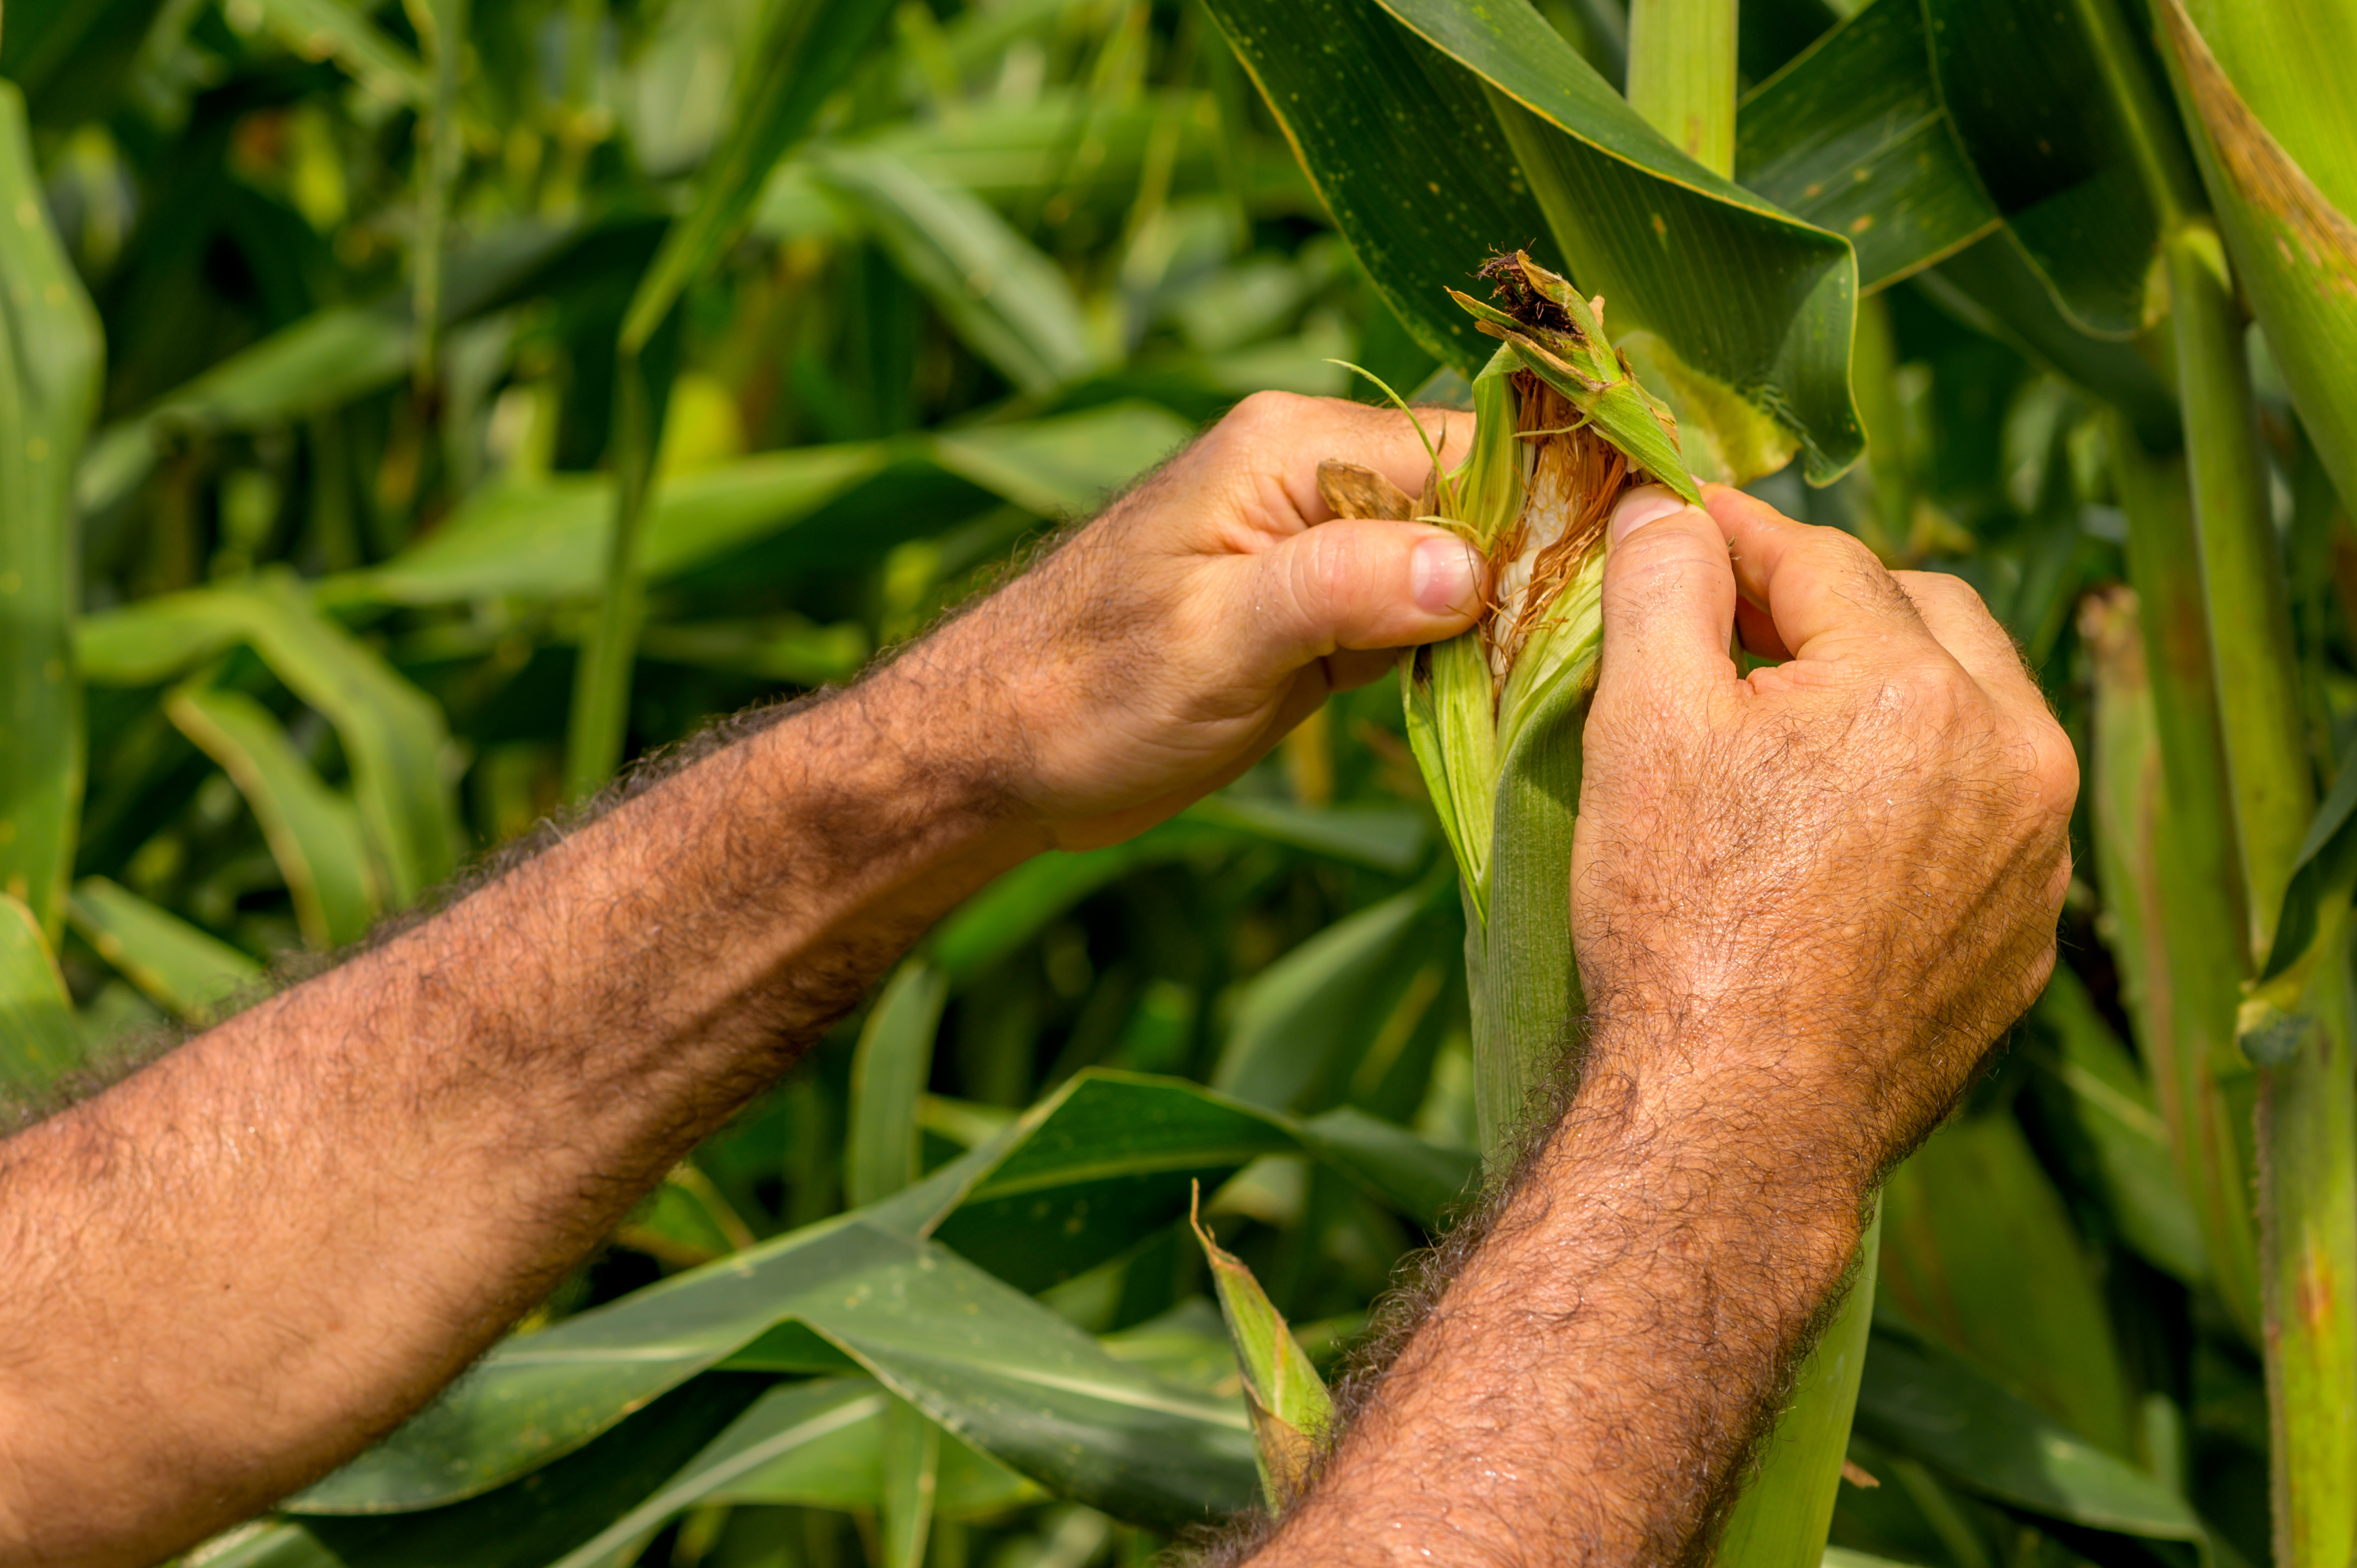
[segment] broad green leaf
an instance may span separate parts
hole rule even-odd
[[[11,895],[0,894],[0,1100],[38,1092],[81,1061],[84,1046],[66,988],[48,942],[27,906]]]
[[[784,1238],[500,1347],[439,1402],[384,1443],[289,1505],[304,1512],[382,1511],[429,1507],[481,1492],[587,1440],[630,1410],[714,1366],[776,1324],[797,1321],[958,1435],[1057,1492],[1124,1517],[1169,1527],[1232,1508],[1252,1487],[1248,1437],[1241,1415],[1125,1367],[1061,1317],[942,1248],[855,1218]]]
[[[1943,1128],[1889,1177],[1885,1187],[1880,1275],[1883,1299],[1922,1329],[1939,1336],[2003,1377],[2044,1411],[2097,1445],[2121,1455],[2134,1453],[2127,1385],[2097,1282],[2063,1206],[2012,1116],[2000,1111],[1958,1120]]]
[[[934,1045],[947,995],[947,980],[939,969],[920,957],[906,961],[886,984],[862,1030],[853,1062],[849,1123],[845,1144],[845,1194],[855,1208],[879,1201],[909,1187],[920,1171],[917,1103],[931,1076]]]
[[[700,1379],[635,1412],[599,1438],[512,1485],[434,1511],[378,1518],[307,1516],[269,1525],[207,1549],[205,1562],[237,1568],[544,1568],[576,1550],[716,1444],[764,1393],[765,1378],[729,1375]]]
[[[74,886],[69,913],[75,930],[104,959],[160,1006],[188,1022],[207,1022],[221,1005],[259,980],[263,968],[245,954],[103,877],[88,877]]]
[[[78,649],[88,680],[135,686],[164,681],[239,642],[249,644],[289,690],[335,726],[351,765],[354,790],[378,873],[393,907],[404,907],[447,875],[457,861],[460,833],[446,770],[450,743],[440,709],[367,647],[318,612],[290,574],[271,573],[252,581],[157,597],[80,623]]]
[[[1423,854],[1428,836],[1425,817],[1414,809],[1348,804],[1321,808],[1306,807],[1281,800],[1220,793],[1206,798],[1187,810],[1189,821],[1214,825],[1231,825],[1265,840],[1402,875],[1415,868]]]
[[[1923,0],[1934,81],[1965,156],[2009,233],[2077,327],[2097,335],[2126,338],[2142,326],[2147,275],[2155,263],[2159,222],[2136,165],[2138,153],[2104,84],[2109,71],[2141,73],[2145,68],[2126,34],[2110,40],[2090,35],[2083,9],[2024,0]]]
[[[1471,1195],[1480,1163],[1468,1151],[1439,1146],[1395,1124],[1347,1104],[1321,1113],[1300,1123],[1296,1133],[1304,1148],[1354,1176],[1431,1232],[1442,1230],[1454,1208]]]
[[[51,228],[16,88],[0,84],[0,891],[25,903],[53,939],[59,929],[65,886],[72,864],[83,778],[81,698],[74,676],[70,624],[80,606],[72,474],[98,402],[103,351],[99,322],[74,269]]]
[[[1971,1491],[2038,1514],[2096,1529],[2163,1541],[2203,1541],[2206,1533],[2187,1503],[2163,1482],[2087,1442],[1950,1352],[1892,1325],[1877,1323],[1858,1399],[1858,1429],[1878,1444],[1921,1459]]]
[[[2009,237],[1996,233],[1920,274],[1917,283],[1946,309],[1975,328],[2013,345],[2119,409],[2146,444],[2157,451],[2171,450],[2180,439],[2181,417],[2174,392],[2133,345],[2085,333],[2063,312],[2048,286]]]
[[[1607,300],[1606,323],[1652,388],[1677,412],[1690,467],[1716,463],[1726,476],[1746,480],[1781,467],[1798,448],[1811,480],[1826,484],[1847,467],[1864,448],[1846,380],[1857,268],[1847,240],[1797,220],[1681,154],[1638,115],[1524,0],[1476,10],[1440,0],[1385,0],[1385,9],[1482,81],[1576,287]]]
[[[827,153],[816,162],[819,177],[871,228],[904,273],[924,291],[963,341],[1023,391],[1041,394],[1089,374],[1103,358],[1092,339],[1079,298],[1060,268],[979,199],[951,187],[934,185],[887,152],[849,149]]]
[[[397,380],[408,371],[414,347],[415,328],[404,309],[331,306],[218,363],[133,420],[110,425],[93,440],[77,478],[77,497],[85,510],[100,511],[128,497],[152,468],[163,443],[184,434],[247,429],[288,421],[334,407]]]
[[[1195,1183],[1222,1180],[1264,1155],[1347,1149],[1338,1165],[1381,1195],[1395,1166],[1410,1169],[1408,1201],[1428,1196],[1435,1183],[1351,1124],[1314,1132],[1185,1082],[1092,1069],[1077,1076],[1001,1136],[873,1208],[774,1239],[498,1348],[428,1412],[305,1498],[300,1507],[331,1512],[431,1507],[503,1484],[605,1431],[630,1407],[716,1366],[825,1374],[868,1370],[961,1438],[1053,1490],[1129,1518],[1167,1522],[1240,1503],[1253,1487],[1245,1423],[1225,1401],[1183,1397],[1118,1362],[1026,1294],[1127,1251],[1144,1235],[1183,1218]]]
[[[1262,972],[1237,996],[1232,1028],[1211,1081],[1217,1090],[1276,1111],[1294,1108],[1328,1071],[1336,1054],[1370,1036],[1365,1004],[1387,976],[1405,976],[1399,954],[1435,895],[1429,887],[1405,892],[1340,920]]]
[[[860,1419],[825,1433],[823,1442],[798,1442],[760,1454],[758,1463],[738,1470],[733,1464],[726,1477],[708,1496],[716,1504],[810,1507],[849,1509],[875,1507],[883,1488],[882,1416],[888,1398],[870,1383],[856,1383]],[[937,1517],[948,1520],[988,1518],[1045,1497],[1037,1485],[950,1434],[943,1434],[935,1503]],[[845,1385],[823,1380],[797,1387],[822,1390]]]
[[[516,478],[486,487],[419,545],[369,573],[328,585],[322,592],[335,602],[377,601],[421,607],[501,596],[556,598],[586,596],[600,584],[614,508],[611,480],[585,475]],[[806,447],[743,459],[670,478],[657,492],[647,524],[641,564],[649,582],[662,581],[792,527],[883,467],[889,455],[879,446]]]
[[[1184,423],[1159,406],[1130,401],[1044,420],[1006,424],[973,424],[938,433],[930,439],[932,456],[946,469],[1043,517],[1088,516],[1104,504],[1114,493],[1175,452],[1192,434]]]
[[[360,939],[380,910],[382,902],[356,805],[321,781],[267,709],[242,693],[188,687],[167,699],[164,710],[176,727],[223,768],[252,809],[288,888],[306,942],[317,950],[336,948]]]
[[[824,521],[827,505],[883,473],[897,457],[920,456],[1040,515],[1083,514],[1184,440],[1188,429],[1166,411],[1141,403],[1124,403],[1039,421],[969,427],[917,442],[804,447],[745,458],[669,478],[656,491],[645,526],[640,566],[648,583],[670,580],[763,540],[791,538],[814,561],[842,559],[845,543],[798,525]],[[602,582],[615,505],[611,479],[587,476],[520,478],[488,486],[425,541],[380,568],[322,585],[321,598],[330,604],[391,603],[422,607],[499,596],[558,599],[592,594]]]
[[[637,287],[624,317],[621,338],[627,352],[647,345],[680,295],[733,238],[751,211],[772,168],[804,134],[821,108],[859,60],[891,8],[880,0],[837,0],[834,3],[770,5],[760,41],[748,64],[729,130],[699,175],[695,204],[670,231]]]
[[[1286,1324],[1247,1266],[1218,1245],[1197,1214],[1189,1222],[1207,1259],[1242,1378],[1244,1401],[1252,1421],[1264,1498],[1273,1516],[1306,1490],[1325,1434],[1335,1415],[1331,1397]]]
[[[1113,212],[1124,211],[1134,200],[1148,148],[1178,126],[1178,145],[1171,151],[1173,185],[1201,187],[1219,178],[1218,106],[1208,93],[1173,90],[1144,92],[1132,102],[1110,102],[1072,88],[1049,86],[1030,100],[970,102],[956,118],[891,122],[839,144],[846,148],[887,154],[931,185],[970,192],[1004,209],[1038,200],[1040,189],[1057,189]],[[813,157],[780,163],[766,183],[751,220],[756,231],[777,239],[849,228],[849,219],[824,192]]]
[[[556,1562],[552,1568],[593,1568],[607,1554],[694,1506],[796,1506],[847,1510],[877,1508],[883,1492],[883,1432],[888,1406],[899,1403],[870,1380],[825,1380],[781,1385],[768,1391],[687,1465],[612,1523]],[[1037,1487],[952,1436],[940,1439],[936,1512],[944,1519],[987,1517],[1041,1496]]]
[[[2357,383],[2349,371],[2357,351],[2357,178],[2345,51],[2357,45],[2357,25],[2344,5],[2287,5],[2277,0],[2237,0],[2230,6],[2200,0],[2190,10],[2179,0],[2156,0],[2154,10],[2187,121],[2194,127],[2197,156],[2242,288],[2247,293],[2306,428],[2344,499],[2357,493]]]
[[[390,101],[420,104],[430,95],[426,73],[414,56],[379,29],[362,8],[346,0],[255,0],[265,26],[287,46],[309,59],[333,59],[372,93]]]
[[[1760,1450],[1757,1473],[1729,1518],[1715,1562],[1735,1568],[1809,1568],[1820,1560],[1843,1481],[1846,1450],[1871,1330],[1881,1219],[1878,1206],[1864,1237],[1846,1300],[1798,1372],[1789,1402]]]
[[[1863,291],[1887,286],[1990,232],[2001,220],[1963,156],[1932,75],[1921,0],[1875,0],[1743,100],[1738,117],[1736,179],[1798,218],[1853,241]]]
[[[1465,285],[1492,252],[1534,239],[1546,222],[1479,86],[1469,75],[1364,0],[1210,0],[1208,7],[1297,150],[1311,183],[1386,305],[1426,349],[1470,376],[1491,357],[1492,349],[1448,302],[1447,288]]]

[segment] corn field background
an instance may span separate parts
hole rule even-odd
[[[749,703],[846,678],[1256,390],[1362,395],[1340,359],[1459,407],[1491,347],[1445,292],[1516,245],[1605,298],[1615,338],[1679,416],[1687,460],[1908,564],[1962,574],[2015,635],[2079,746],[2085,774],[2061,969],[1968,1104],[1886,1187],[1840,1487],[1800,1557],[1733,1539],[1722,1558],[1936,1568],[2345,1568],[2357,1528],[2357,1235],[2348,910],[2357,875],[2357,539],[2342,499],[2357,484],[2357,7],[2343,0],[10,0],[0,53],[0,1071],[23,1097],[167,1024],[201,1024],[282,954],[331,950],[640,755]],[[799,1071],[705,1145],[490,1360],[381,1448],[199,1556],[241,1566],[1069,1568],[1145,1561],[1182,1529],[1258,1499],[1250,1423],[1189,1201],[1330,1373],[1404,1257],[1446,1229],[1480,1165],[1464,908],[1390,683],[1336,699],[1249,777],[1127,845],[1033,862],[959,909]]]

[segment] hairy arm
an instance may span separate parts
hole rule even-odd
[[[324,1474],[417,1407],[544,1294],[703,1135],[775,1077],[933,919],[992,875],[1044,847],[1108,842],[1148,825],[1247,767],[1330,690],[1385,669],[1385,649],[1453,634],[1470,622],[1474,566],[1449,535],[1415,523],[1330,519],[1316,499],[1315,459],[1351,452],[1415,484],[1423,458],[1405,420],[1343,403],[1256,398],[1035,570],[848,692],[741,725],[733,742],[659,780],[418,925],[218,1026],[105,1092],[0,1144],[0,1563],[151,1563]]]
[[[1703,1558],[1800,1360],[1837,1300],[1872,1187],[1952,1106],[1994,1039],[2040,990],[2052,965],[2076,764],[2003,632],[1954,578],[1885,573],[1853,539],[1789,522],[1736,491],[1712,490],[1712,518],[1655,490],[1624,500],[1606,578],[1604,670],[1589,721],[1570,894],[1591,1026],[1569,1106],[1450,1259],[1432,1305],[1402,1332],[1388,1369],[1349,1402],[1354,1417],[1318,1481],[1264,1545],[1254,1563],[1670,1564]],[[1726,652],[1736,625],[1752,650],[1783,662],[1741,680]]]

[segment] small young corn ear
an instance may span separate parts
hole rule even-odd
[[[1219,1246],[1200,1219],[1200,1183],[1189,1220],[1210,1262],[1222,1308],[1242,1373],[1265,1500],[1272,1513],[1283,1508],[1305,1489],[1333,1413],[1331,1399],[1307,1356],[1248,1268]]]

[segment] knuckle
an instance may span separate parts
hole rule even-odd
[[[1297,424],[1316,401],[1289,392],[1265,390],[1252,393],[1239,402],[1221,422],[1222,427],[1232,430],[1236,435],[1250,439],[1286,431]]]

